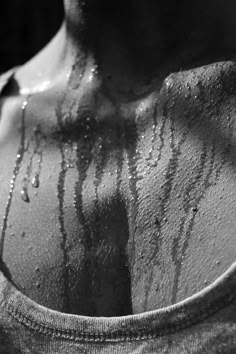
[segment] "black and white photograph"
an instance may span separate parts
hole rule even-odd
[[[236,354],[236,2],[232,0],[28,0],[2,0],[0,6],[0,354]]]

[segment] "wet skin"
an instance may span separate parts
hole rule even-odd
[[[87,67],[80,73],[72,71],[69,81],[46,91],[33,95],[27,99],[28,104],[21,106],[26,97],[9,93],[2,98],[2,107],[0,144],[1,178],[0,191],[1,199],[0,212],[3,218],[1,238],[2,268],[5,273],[23,293],[42,305],[64,312],[94,316],[117,316],[157,309],[180,301],[209,285],[229,267],[235,259],[236,200],[235,195],[235,99],[236,65],[230,61],[175,73],[167,77],[158,88],[153,88],[138,98],[119,101],[110,96],[105,81],[100,78],[95,67]],[[74,80],[75,74],[80,81]]]

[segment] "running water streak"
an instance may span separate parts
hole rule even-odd
[[[106,165],[109,154],[106,150],[105,142],[102,140],[105,140],[101,137],[99,137],[98,140],[98,147],[95,156],[95,161],[96,167],[94,184],[95,188],[95,207],[97,211],[99,210],[98,201],[98,189],[101,183],[104,171],[104,169]]]
[[[33,169],[33,164],[34,158],[38,158],[37,163],[37,169],[32,179],[31,184],[33,188],[38,188],[40,183],[40,176],[42,167],[43,151],[42,147],[41,147],[43,139],[44,140],[46,140],[46,138],[43,133],[42,133],[39,125],[37,125],[37,126],[33,131],[33,135],[28,143],[26,149],[25,147],[25,152],[29,151],[30,145],[33,141],[35,145],[31,154],[29,158],[29,162],[27,166],[22,188],[21,193],[22,200],[26,202],[30,202],[29,194],[28,189]]]
[[[116,191],[117,197],[120,193],[120,191],[122,179],[122,172],[124,163],[123,148],[123,140],[124,138],[120,128],[119,127],[117,132],[118,134],[118,140],[116,158],[117,163],[116,174],[117,172],[116,181]]]
[[[64,207],[65,185],[66,173],[67,171],[66,166],[66,162],[64,153],[63,148],[63,143],[60,144],[61,162],[61,166],[60,164],[61,169],[59,175],[58,183],[57,187],[59,206],[59,215],[58,220],[59,218],[60,232],[62,237],[61,242],[61,247],[63,254],[63,260],[64,282],[65,305],[68,312],[70,312],[70,302],[68,290],[69,290],[69,267],[68,269],[69,262],[69,258],[67,254],[67,234],[65,229],[64,218]]]
[[[165,145],[164,134],[166,122],[166,117],[165,108],[164,106],[163,112],[161,124],[159,130],[159,134],[160,145],[158,149],[158,154],[154,161],[153,162],[151,166],[153,167],[157,167],[159,162],[161,159],[164,146]]]
[[[44,139],[45,142],[46,138],[39,127],[41,126],[37,126],[34,132],[36,143],[36,145],[34,151],[34,155],[38,156],[37,164],[37,168],[36,172],[33,177],[31,181],[32,187],[35,188],[39,188],[40,184],[40,177],[42,168],[43,158],[43,150],[41,146],[41,144]]]
[[[92,314],[96,313],[96,308],[92,298],[93,290],[91,282],[93,278],[94,264],[94,259],[92,246],[93,246],[91,231],[91,224],[87,220],[84,212],[83,201],[83,188],[87,177],[87,173],[93,158],[93,149],[95,137],[93,132],[96,131],[96,119],[88,115],[82,118],[81,117],[80,125],[81,133],[76,146],[76,151],[77,157],[76,166],[78,175],[78,179],[75,185],[74,200],[74,205],[78,221],[82,229],[82,241],[84,245],[85,253],[85,257],[83,262],[84,274],[83,285],[80,290],[82,299],[85,302],[82,310],[87,314]]]
[[[137,152],[137,148],[138,136],[137,127],[134,121],[125,121],[125,141],[127,158],[129,178],[129,188],[131,195],[129,208],[130,210],[130,237],[129,244],[128,249],[129,247],[130,261],[130,267],[131,279],[132,277],[133,268],[135,260],[135,243],[136,223],[138,208],[138,198],[137,183],[138,179],[137,164],[138,156]]]
[[[176,241],[175,249],[173,253],[172,252],[173,257],[173,261],[175,265],[175,272],[172,293],[172,299],[171,303],[173,304],[176,302],[179,279],[181,274],[182,266],[182,261],[186,254],[186,251],[188,247],[191,234],[196,216],[196,211],[201,201],[205,196],[208,189],[215,181],[210,179],[212,178],[215,158],[216,146],[214,141],[211,146],[211,150],[208,157],[206,151],[206,147],[205,145],[202,153],[200,165],[199,176],[202,176],[204,170],[206,167],[207,158],[210,162],[209,164],[208,171],[202,182],[202,188],[198,196],[195,201],[195,207],[192,211],[192,215],[188,223],[187,230],[186,228],[184,241],[181,250],[179,245],[181,234],[183,231],[183,226],[179,231],[179,235]],[[188,207],[188,214],[190,210],[190,207]],[[178,256],[177,251],[180,251]]]
[[[8,225],[8,219],[10,211],[13,196],[13,192],[15,187],[16,180],[20,170],[22,161],[23,161],[25,150],[25,124],[26,108],[28,104],[29,96],[24,99],[24,100],[21,107],[21,113],[22,111],[21,120],[21,134],[20,143],[17,151],[17,155],[11,181],[10,184],[10,188],[7,201],[5,210],[5,214],[3,218],[3,224],[1,230],[0,251],[0,257],[2,257],[3,253],[4,243],[7,229]]]
[[[79,136],[76,148],[76,153],[77,157],[76,166],[78,174],[78,180],[75,186],[74,203],[79,222],[81,225],[84,231],[87,235],[86,240],[91,240],[90,239],[90,230],[85,219],[83,208],[83,195],[82,197],[83,186],[87,176],[87,171],[92,161],[93,156],[94,134],[94,125],[96,125],[96,120],[87,116],[84,120],[82,117],[80,124],[80,129],[85,133]],[[90,241],[88,241],[89,245],[89,250],[91,246]]]
[[[56,118],[59,129],[59,147],[61,158],[60,166],[61,170],[59,173],[57,190],[59,205],[59,217],[58,215],[61,237],[61,247],[63,254],[64,278],[65,305],[69,313],[71,308],[69,292],[70,286],[70,271],[69,264],[70,258],[68,252],[67,243],[68,243],[64,217],[65,197],[65,186],[67,170],[71,167],[71,161],[68,161],[65,155],[65,146],[69,138],[73,137],[74,132],[71,128],[71,112],[73,111],[76,100],[72,93],[74,89],[78,89],[80,85],[85,72],[85,64],[82,68],[82,71],[79,76],[79,82],[76,80],[76,87],[73,79],[78,77],[76,73],[76,65],[73,65],[71,73],[68,79],[67,89],[61,95],[61,97],[55,109]],[[40,154],[38,161],[38,169],[31,182],[33,187],[36,188],[39,186],[39,179],[42,163],[43,154]],[[78,215],[80,214],[78,204],[80,204],[77,199],[77,195],[76,191],[81,182],[80,175],[79,177],[80,181],[76,182],[75,189],[74,206]],[[80,143],[78,142],[73,150],[77,154]],[[78,169],[78,162],[79,158],[77,155],[77,162],[73,163],[73,168],[75,164]],[[83,225],[83,217],[81,217],[80,221]],[[70,95],[72,95],[72,101],[70,101]],[[80,141],[79,133],[77,139]],[[77,135],[77,130],[75,132]]]
[[[158,103],[159,103],[157,98],[156,101],[154,104],[153,121],[152,130],[151,143],[151,147],[149,151],[149,154],[147,158],[147,161],[152,161],[153,159],[153,154],[155,146],[155,144],[157,136],[157,117]],[[153,166],[153,163],[152,164]]]
[[[28,193],[28,187],[29,179],[31,175],[32,171],[33,159],[33,154],[30,158],[29,163],[27,167],[26,173],[23,182],[23,186],[21,192],[21,197],[23,201],[28,202],[30,201]],[[25,153],[28,149],[29,147],[29,143],[28,146],[25,150]]]

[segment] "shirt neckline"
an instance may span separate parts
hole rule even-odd
[[[117,317],[89,317],[64,313],[49,309],[35,302],[22,293],[8,280],[4,274],[0,270],[0,302],[10,315],[20,323],[32,330],[43,334],[75,341],[96,342],[112,342],[129,341],[155,338],[164,335],[171,334],[204,320],[223,308],[235,299],[236,295],[236,261],[226,272],[210,285],[188,298],[174,305],[148,312],[132,315]]]

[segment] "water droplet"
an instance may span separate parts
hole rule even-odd
[[[31,183],[34,188],[39,188],[40,181],[39,180],[39,176],[37,173],[33,178]]]
[[[174,81],[171,77],[167,77],[164,82],[166,86],[167,90],[169,90],[173,87]]]
[[[91,69],[91,73],[96,73],[97,71],[97,67],[94,67]]]
[[[22,110],[26,110],[25,109],[28,103],[27,100],[23,100],[25,101],[22,103],[22,107],[21,105]]]
[[[139,256],[142,260],[144,257],[144,256],[143,252],[140,251],[139,254]]]
[[[157,167],[158,163],[158,161],[156,160],[154,160],[151,165],[151,167]]]
[[[23,188],[21,192],[21,197],[23,201],[28,202],[30,201],[27,189],[28,188],[24,187]]]

